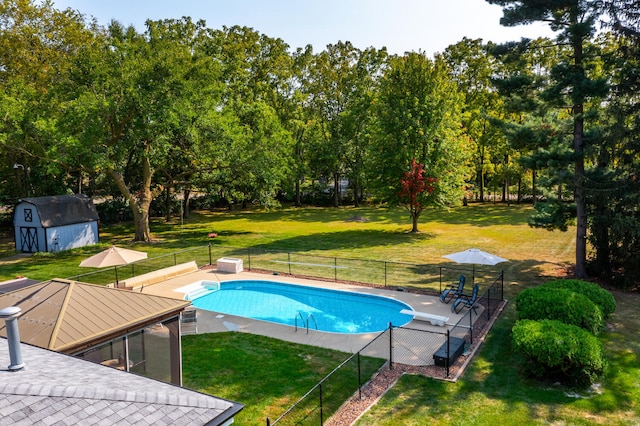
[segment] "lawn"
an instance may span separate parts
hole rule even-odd
[[[348,358],[351,354],[322,348],[296,344],[260,336],[234,332],[183,336],[183,381],[185,387],[245,404],[245,408],[235,418],[237,424],[263,426],[268,418],[274,421],[330,372]],[[324,384],[323,393],[324,414],[329,413],[331,404],[335,410],[358,389],[357,364],[355,359],[335,374]],[[361,374],[366,382],[384,363],[384,359],[361,357]],[[318,395],[311,399],[313,408],[317,408]]]
[[[217,232],[214,245],[272,250],[289,250],[317,255],[404,262],[437,266],[451,265],[442,255],[476,246],[510,260],[498,266],[505,270],[505,297],[510,300],[522,289],[566,274],[573,262],[575,230],[564,233],[530,228],[525,224],[532,207],[513,205],[473,204],[447,211],[427,211],[422,215],[419,234],[409,234],[410,222],[405,210],[372,207],[352,208],[287,208],[275,211],[226,212],[222,211],[197,213],[184,222],[154,222],[151,228],[156,241],[146,244],[131,244],[132,228],[124,225],[101,228],[102,246],[80,249],[52,255],[0,259],[0,280],[22,275],[37,279],[72,276],[88,271],[77,266],[81,260],[113,243],[148,252],[150,258],[209,243],[208,233]],[[552,384],[542,384],[522,378],[510,347],[510,330],[515,320],[515,309],[509,305],[464,375],[457,383],[442,382],[422,377],[404,376],[378,404],[362,418],[360,424],[414,424],[618,424],[625,425],[640,424],[640,361],[640,345],[637,335],[640,325],[638,294],[615,292],[618,307],[602,337],[608,351],[610,367],[595,393],[580,392],[582,397],[576,398],[572,390]],[[288,343],[274,355],[259,352],[262,345],[251,342],[252,336],[238,335],[242,342],[234,344],[255,355],[245,366],[265,365],[264,371],[252,378],[252,367],[226,370],[229,383],[207,385],[207,380],[195,387],[248,405],[245,419],[272,414],[268,407],[283,407],[297,396],[279,388],[263,383],[269,372],[284,357],[305,358],[298,346],[287,352]],[[6,239],[0,245],[0,254],[13,255],[13,243]],[[338,361],[328,360],[323,370],[334,368]],[[219,368],[213,365],[205,368],[211,376]],[[185,361],[185,372],[190,368],[189,361]]]

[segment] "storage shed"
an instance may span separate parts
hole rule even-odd
[[[98,214],[91,198],[83,194],[37,197],[20,199],[14,210],[14,229],[16,250],[29,253],[40,252],[55,252],[95,244],[99,242],[98,227]]]

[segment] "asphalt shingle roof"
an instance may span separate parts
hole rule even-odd
[[[227,421],[244,407],[239,404],[115,369],[106,367],[66,355],[29,345],[21,344],[22,360],[26,365],[24,369],[17,371],[9,371],[4,367],[0,367],[0,418],[12,425],[175,425],[218,425]],[[2,338],[0,342],[0,366],[10,363],[7,340]]]

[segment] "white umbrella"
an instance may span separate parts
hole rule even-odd
[[[499,263],[507,261],[507,259],[485,252],[475,248],[472,248],[467,250],[446,255],[443,257],[461,264],[473,264],[473,278],[475,278],[475,264],[484,265],[495,265]]]
[[[79,266],[84,267],[92,267],[99,268],[111,266],[114,266],[116,277],[116,286],[118,283],[117,266],[131,263],[143,259],[147,258],[147,253],[138,251],[121,248],[113,246],[108,249],[98,253],[82,261]]]
[[[475,248],[472,248],[467,250],[442,256],[457,263],[471,264],[492,265],[507,261],[507,259],[485,252]]]

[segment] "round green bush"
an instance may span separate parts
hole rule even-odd
[[[553,320],[536,321],[532,320],[518,320],[512,330],[512,339],[514,351],[524,356],[526,371],[539,379],[546,379],[554,381],[565,381],[572,385],[587,386],[593,383],[603,375],[607,365],[602,345],[596,336],[576,326]]]
[[[565,289],[540,286],[533,288],[525,289],[515,299],[518,318],[536,320],[552,319],[577,326],[596,334],[603,329],[605,324],[600,308],[585,296]]]
[[[588,298],[601,309],[602,315],[604,320],[608,319],[615,310],[616,308],[616,302],[612,294],[608,291],[593,283],[581,280],[573,279],[565,279],[563,280],[556,280],[544,284],[545,287],[558,288],[563,288],[578,293],[582,294]]]

